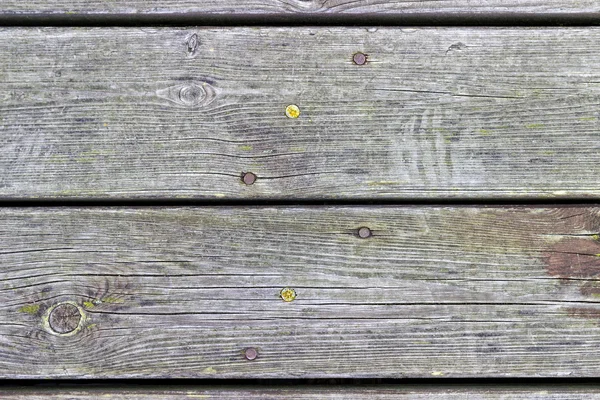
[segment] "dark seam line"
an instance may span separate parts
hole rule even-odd
[[[70,389],[101,390],[175,390],[179,389],[190,390],[196,389],[205,390],[208,386],[212,389],[222,389],[281,388],[286,386],[295,387],[302,386],[307,389],[315,388],[377,388],[383,385],[399,385],[397,389],[414,389],[421,385],[429,389],[454,389],[459,388],[468,389],[472,387],[476,388],[480,385],[486,385],[486,390],[503,389],[521,389],[534,390],[542,387],[552,389],[562,389],[592,388],[599,390],[600,378],[577,378],[548,376],[532,378],[488,378],[484,377],[472,378],[399,378],[395,379],[383,378],[338,378],[296,379],[183,379],[166,378],[130,379],[56,379],[50,382],[46,379],[0,380],[0,385],[3,389],[12,388],[49,389],[66,390]]]
[[[596,207],[600,207],[600,199],[580,198],[559,199],[537,198],[526,199],[514,198],[468,198],[380,199],[361,198],[345,199],[177,199],[167,198],[145,199],[117,199],[71,198],[61,199],[52,198],[48,199],[0,199],[0,208],[75,207],[274,207],[281,206],[306,207],[317,206],[321,207],[334,206],[435,206],[470,207],[476,206],[487,207]]]
[[[249,14],[188,12],[135,14],[131,13],[85,13],[77,14],[57,13],[32,13],[0,12],[0,26],[144,26],[153,25],[176,26],[343,26],[452,26],[456,27],[495,26],[527,27],[552,26],[600,26],[600,12],[550,13],[442,13],[404,13],[400,12],[380,13],[310,13],[296,12],[273,14]]]

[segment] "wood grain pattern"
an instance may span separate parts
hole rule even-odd
[[[513,387],[502,385],[472,386],[450,385],[445,386],[435,385],[420,386],[403,384],[402,386],[379,385],[375,386],[355,386],[342,387],[338,386],[268,387],[200,388],[190,387],[178,389],[167,388],[141,389],[46,389],[3,389],[3,398],[10,400],[93,400],[97,399],[114,400],[188,400],[192,399],[221,400],[247,399],[252,400],[296,399],[301,400],[319,400],[324,399],[339,400],[354,399],[377,400],[408,399],[443,399],[447,400],[482,399],[496,399],[509,400],[514,399],[547,400],[583,400],[600,398],[600,392],[597,387],[580,385],[534,385]]]
[[[600,208],[350,207],[213,207],[205,208],[0,208],[1,272],[0,297],[0,377],[7,378],[216,378],[320,378],[343,377],[384,378],[419,377],[597,377],[600,358],[600,257]],[[75,330],[57,334],[47,320],[57,305],[67,303],[81,311],[80,325]],[[279,298],[282,288],[294,289],[297,298],[289,303]],[[368,226],[374,234],[365,240],[357,236],[358,227]],[[250,362],[244,355],[247,348],[257,349],[258,357]]]
[[[596,0],[489,0],[476,2],[465,0],[419,1],[397,0],[261,0],[260,2],[228,0],[204,0],[200,2],[192,0],[71,0],[32,0],[28,1],[10,0],[1,0],[2,13],[63,13],[67,15],[97,13],[152,14],[163,13],[197,13],[201,15],[228,14],[246,15],[251,14],[274,15],[299,14],[356,14],[361,13],[388,14],[402,16],[409,14],[441,14],[464,13],[472,14],[491,13],[598,13],[599,9]]]
[[[139,198],[265,199],[568,198],[599,198],[600,30],[596,28],[504,29],[475,28],[417,29],[321,28],[88,28],[6,28],[0,31],[0,77],[3,83],[0,90],[0,198]],[[302,112],[297,119],[285,118],[285,108],[296,103]],[[351,62],[355,52],[368,54],[368,64],[359,67]],[[242,172],[254,172],[258,178],[251,187],[240,180]]]

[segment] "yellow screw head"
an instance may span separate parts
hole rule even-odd
[[[300,115],[300,110],[298,106],[293,104],[287,106],[285,112],[287,117],[290,118],[298,118]]]
[[[295,289],[287,288],[283,288],[280,293],[280,297],[286,302],[290,302],[294,300],[296,297],[296,292],[293,290]]]

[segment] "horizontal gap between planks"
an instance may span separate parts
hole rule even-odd
[[[482,26],[509,26],[513,27],[528,26],[600,26],[600,12],[592,13],[463,13],[401,13],[379,14],[375,13],[347,14],[319,13],[259,14],[210,14],[197,12],[183,13],[162,13],[142,14],[124,13],[120,14],[100,13],[71,14],[61,13],[0,13],[0,26],[137,26],[146,25],[181,26],[341,26],[451,26],[459,27]]]
[[[75,380],[71,379],[59,380],[0,380],[1,389],[32,388],[41,389],[45,388],[98,390],[107,389],[132,390],[140,389],[149,390],[160,390],[220,389],[267,388],[302,387],[314,389],[323,388],[374,388],[385,387],[392,388],[396,385],[403,389],[425,387],[433,389],[462,389],[476,388],[484,385],[488,389],[530,389],[534,386],[542,386],[555,389],[584,387],[594,385],[596,389],[600,382],[600,378],[571,378],[567,377],[535,378],[438,378],[385,379],[374,378],[300,379],[147,379],[87,379]]]
[[[568,206],[595,207],[600,206],[600,199],[596,200],[587,198],[559,199],[538,198],[526,199],[498,199],[490,198],[468,199],[457,198],[447,199],[408,199],[404,200],[392,199],[358,199],[321,200],[317,199],[311,200],[303,199],[299,200],[289,199],[275,200],[253,199],[173,199],[169,198],[161,199],[68,199],[0,199],[0,208],[21,207],[169,207],[239,207],[248,206],[252,207],[295,206],[301,207],[306,206],[450,206],[454,207],[467,206],[488,206],[492,207],[513,206],[526,206],[553,207]]]

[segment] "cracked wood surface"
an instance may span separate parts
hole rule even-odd
[[[230,378],[579,377],[597,376],[600,359],[600,257],[600,209],[591,207],[312,207],[102,208],[0,208],[1,267],[0,294],[0,376],[4,378]],[[294,301],[284,302],[279,293],[285,288],[295,291]],[[370,228],[373,236],[362,238],[357,233],[360,227]],[[244,357],[250,347],[259,353],[252,362]],[[57,313],[61,304],[70,312]]]
[[[596,28],[409,28],[155,28],[5,28],[0,31],[1,76],[0,99],[0,199],[92,198],[97,199],[191,198],[198,199],[274,199],[565,198],[600,198],[599,106],[600,96],[600,30]],[[286,118],[285,109],[293,103],[301,109],[299,118]],[[247,186],[240,178],[245,171],[256,174],[256,183]],[[355,52],[368,54],[366,66],[352,63]],[[25,7],[35,2],[18,2]]]
[[[426,399],[462,400],[467,399],[496,399],[509,400],[513,399],[548,400],[577,400],[600,399],[600,391],[596,386],[571,384],[536,384],[515,386],[499,385],[478,386],[430,384],[425,387],[414,385],[402,384],[401,386],[383,385],[358,386],[354,385],[344,387],[312,385],[297,387],[276,386],[264,387],[197,388],[193,386],[180,388],[100,389],[83,389],[79,388],[65,389],[60,387],[55,389],[34,389],[28,388],[3,390],[3,400],[94,400],[98,399],[113,400],[188,400],[192,399],[221,400],[248,399],[253,400],[296,399],[301,400],[318,400],[325,399],[336,400],[359,399],[363,400]]]
[[[481,14],[527,14],[534,15],[557,14],[598,14],[600,9],[596,0],[490,0],[480,1],[456,0],[420,1],[394,0],[265,0],[258,1],[238,0],[204,0],[200,2],[191,0],[54,0],[0,0],[1,15],[45,13],[43,14],[62,14],[70,16],[81,14],[125,14],[129,15],[152,14],[180,14],[191,13],[201,16],[224,15],[237,15],[241,16],[258,15],[265,17],[295,14],[306,15],[337,15],[341,14],[360,15],[386,15],[402,17],[415,14],[431,16],[440,16],[456,14],[476,15]]]

